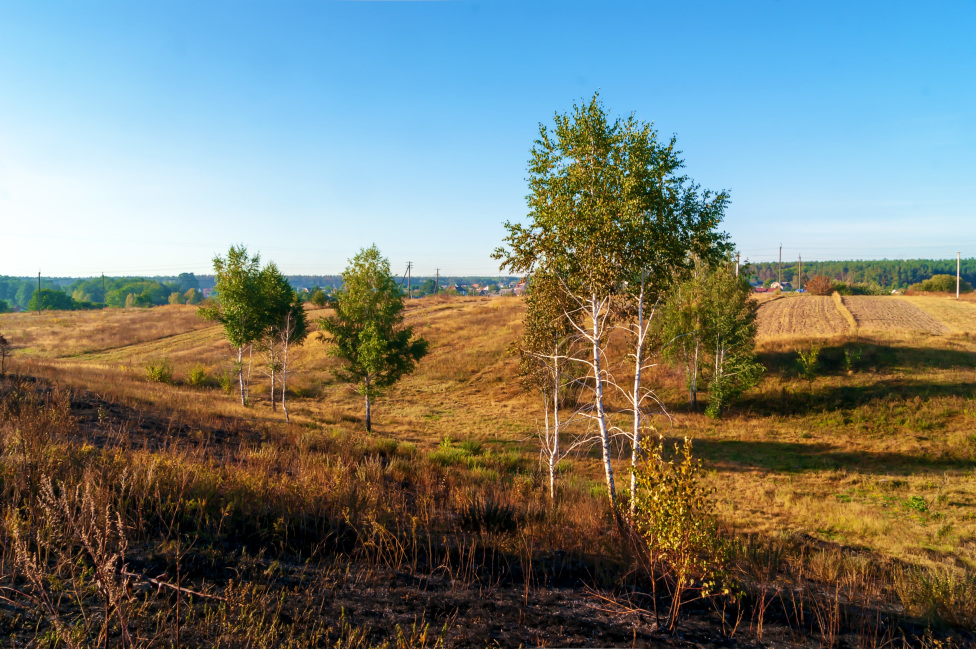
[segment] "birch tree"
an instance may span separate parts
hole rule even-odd
[[[721,408],[757,382],[764,369],[755,359],[755,322],[758,304],[750,298],[751,289],[744,277],[736,277],[727,264],[708,264],[696,259],[692,270],[681,280],[676,282],[666,298],[659,334],[666,358],[676,362],[684,374],[691,408],[697,411],[699,391],[707,389],[709,398],[706,414],[717,418]]]
[[[264,357],[270,384],[271,410],[276,412],[277,386],[281,382],[281,401],[286,420],[289,419],[286,402],[287,369],[289,346],[303,343],[308,333],[308,319],[303,305],[297,293],[274,263],[270,263],[259,272],[258,282],[263,310],[262,317],[263,328],[259,342],[260,350]]]
[[[552,128],[540,124],[539,136],[531,150],[527,224],[505,222],[508,234],[493,256],[511,272],[529,275],[539,267],[557,276],[579,307],[576,329],[587,343],[587,357],[574,358],[588,369],[593,403],[586,413],[597,425],[609,502],[616,509],[617,501],[611,454],[612,427],[605,403],[608,380],[605,344],[613,316],[613,301],[635,277],[644,276],[644,289],[650,296],[666,284],[673,269],[686,263],[689,253],[712,255],[726,244],[726,236],[715,230],[722,217],[728,194],[703,191],[678,172],[683,165],[673,139],[661,143],[651,125],[631,117],[610,120],[597,94],[588,103],[574,106],[570,114],[556,114]]]
[[[550,499],[554,499],[556,466],[574,446],[561,444],[561,433],[566,422],[561,420],[560,416],[567,384],[573,385],[571,363],[575,331],[569,320],[571,309],[559,280],[541,269],[531,279],[526,299],[526,313],[524,317],[524,332],[515,345],[515,352],[519,359],[519,374],[523,388],[541,394],[544,412],[544,427],[540,433],[540,451],[548,467]]]
[[[331,353],[344,363],[335,372],[336,379],[356,384],[358,392],[365,398],[365,429],[371,432],[371,409],[373,399],[412,370],[427,351],[427,342],[422,338],[413,337],[412,328],[403,325],[403,296],[395,279],[390,273],[389,263],[375,245],[361,251],[351,259],[343,274],[343,287],[336,293],[334,303],[335,315],[319,320],[323,330],[330,335]]]
[[[230,246],[226,259],[217,255],[213,260],[216,296],[211,300],[209,305],[200,309],[200,316],[222,325],[228,341],[236,351],[235,370],[238,376],[241,404],[247,405],[249,398],[249,389],[252,347],[263,331],[265,324],[263,320],[265,311],[259,283],[260,255],[249,256],[245,246]],[[244,357],[245,349],[248,353],[247,372],[244,371]]]

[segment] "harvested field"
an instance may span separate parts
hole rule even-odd
[[[850,328],[830,296],[804,295],[777,299],[764,304],[759,308],[758,325],[758,336],[761,338],[786,335],[806,337],[813,336],[831,336],[848,332]]]
[[[212,324],[198,317],[196,306],[170,305],[148,309],[108,309],[88,311],[43,311],[40,315],[26,312],[0,315],[0,326],[19,348],[35,357],[62,358],[120,348],[135,344],[151,342],[207,328],[213,328]]]
[[[957,301],[954,297],[932,296],[908,296],[901,299],[924,311],[944,324],[957,333],[976,333],[976,304],[971,301],[961,300]]]
[[[951,332],[951,328],[904,298],[881,296],[848,296],[843,298],[844,303],[853,315],[861,331],[905,332],[943,335]]]

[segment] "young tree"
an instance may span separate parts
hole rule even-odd
[[[308,301],[316,306],[320,307],[324,307],[328,302],[328,298],[325,292],[321,288],[317,287],[309,295]]]
[[[218,256],[213,259],[216,297],[198,313],[201,317],[222,324],[228,340],[237,352],[236,370],[238,375],[242,406],[248,404],[250,373],[250,353],[246,377],[244,371],[244,350],[249,350],[265,328],[264,316],[265,312],[258,279],[260,259],[259,255],[249,256],[245,246],[230,246],[226,259]]]
[[[567,318],[572,309],[558,279],[540,269],[532,276],[526,298],[526,313],[523,320],[524,331],[513,350],[519,359],[519,374],[523,388],[541,393],[545,413],[544,428],[540,433],[541,451],[548,465],[550,498],[555,499],[555,483],[556,465],[573,448],[561,446],[560,434],[565,423],[560,418],[560,410],[563,404],[563,386],[571,369],[570,362],[575,331]]]
[[[303,343],[308,333],[308,319],[303,305],[297,293],[274,263],[270,263],[259,272],[257,283],[260,292],[263,311],[261,319],[264,325],[259,341],[259,349],[265,358],[270,381],[271,409],[276,410],[276,393],[279,376],[282,384],[282,406],[288,421],[288,414],[285,402],[288,350],[290,345]]]
[[[185,304],[194,305],[199,304],[202,298],[199,290],[195,288],[190,288],[184,293],[183,298]]]
[[[412,371],[416,363],[427,353],[427,342],[421,338],[414,338],[412,328],[403,326],[403,294],[390,272],[389,263],[375,245],[361,251],[351,259],[343,274],[343,288],[337,292],[334,303],[335,315],[320,320],[321,327],[331,336],[331,353],[343,361],[343,367],[335,371],[336,378],[342,381],[357,384],[358,392],[365,398],[366,418],[366,430],[371,431],[371,401],[404,375]]]
[[[310,329],[307,313],[299,296],[296,292],[289,307],[285,312],[283,320],[279,320],[278,328],[278,335],[282,350],[281,403],[286,421],[290,421],[286,398],[289,356],[289,350],[292,345],[301,345],[307,337]]]
[[[673,138],[667,144],[659,142],[652,127],[631,117],[610,121],[597,94],[587,105],[574,106],[572,114],[556,115],[554,130],[540,124],[540,134],[533,147],[529,168],[528,225],[506,223],[505,247],[497,248],[493,256],[512,272],[528,275],[540,267],[556,276],[575,303],[574,327],[587,344],[588,356],[573,359],[589,369],[593,405],[586,414],[597,422],[610,504],[617,507],[610,446],[611,428],[604,402],[608,376],[604,349],[612,314],[613,301],[628,285],[643,276],[645,294],[651,297],[665,286],[674,268],[685,265],[690,252],[708,258],[725,249],[727,236],[716,231],[728,199],[726,193],[699,192],[699,187],[677,173],[683,165]]]
[[[723,264],[709,266],[697,260],[695,266],[685,279],[677,282],[665,301],[660,334],[665,357],[678,363],[685,374],[690,406],[696,410],[698,406],[698,392],[707,387],[710,393],[707,414],[718,417],[720,409],[757,382],[764,368],[755,360],[755,322],[758,304],[750,298],[751,288],[744,278],[735,276],[730,268]]]
[[[751,288],[747,281],[735,275],[726,264],[713,269],[706,277],[706,293],[709,302],[707,340],[711,357],[709,387],[709,401],[705,414],[716,418],[720,416],[721,409],[759,381],[765,368],[756,360],[755,352],[756,320],[759,304],[750,297]]]

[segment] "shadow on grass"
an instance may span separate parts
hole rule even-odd
[[[858,355],[852,362],[853,369],[861,371],[887,369],[918,370],[925,369],[976,369],[976,352],[948,349],[896,346],[853,341],[838,345],[823,347],[819,353],[818,374],[838,374],[848,371],[846,351]],[[759,352],[757,356],[769,375],[787,377],[800,375],[797,352],[793,350]],[[807,344],[799,346],[805,350],[811,346]]]
[[[924,401],[935,398],[948,397],[976,398],[976,382],[941,383],[906,379],[893,379],[867,385],[845,386],[815,386],[811,384],[809,388],[789,389],[784,387],[778,395],[770,395],[769,392],[744,396],[733,408],[732,413],[747,416],[793,416],[853,409],[871,405],[879,407],[889,404],[894,407],[910,407],[912,412],[906,412],[906,424],[911,428],[911,420],[938,413],[926,411]]]
[[[950,458],[933,458],[900,453],[851,451],[839,446],[822,443],[808,444],[788,442],[695,439],[694,452],[718,470],[729,471],[746,471],[759,470],[792,473],[826,470],[845,470],[876,474],[916,474],[922,472],[942,473],[948,470],[972,470],[976,463]]]

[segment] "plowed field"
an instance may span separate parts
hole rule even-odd
[[[950,327],[903,298],[883,296],[849,296],[843,298],[844,303],[853,315],[861,331],[895,331],[943,335],[951,332]]]
[[[759,310],[757,336],[764,337],[787,335],[808,336],[828,336],[847,333],[850,329],[848,324],[837,308],[831,297],[823,296],[805,295],[778,299],[763,304]]]

